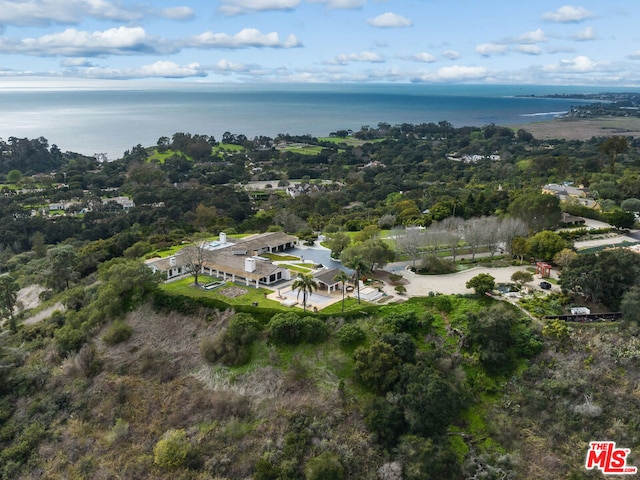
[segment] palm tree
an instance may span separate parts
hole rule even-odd
[[[356,285],[358,302],[360,305],[360,278],[362,274],[369,271],[369,265],[364,260],[361,255],[355,255],[345,263],[346,267],[354,270],[354,281]]]
[[[299,273],[296,280],[292,283],[291,290],[298,290],[298,299],[301,292],[303,295],[303,309],[306,314],[306,310],[307,296],[314,291],[318,289],[318,285],[312,276],[304,273]]]
[[[340,271],[334,278],[335,281],[337,281],[341,282],[342,286],[342,313],[344,313],[345,299],[345,283],[348,281],[349,277],[344,271],[340,270]]]

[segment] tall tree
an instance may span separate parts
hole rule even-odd
[[[413,226],[409,226],[402,230],[397,230],[394,232],[398,251],[409,255],[412,261],[414,271],[416,268],[416,262],[421,254],[425,244],[425,232],[423,228]]]
[[[299,273],[296,279],[292,284],[291,289],[299,291],[297,295],[299,299],[300,293],[302,293],[303,297],[303,309],[306,313],[307,298],[310,294],[317,290],[318,284],[310,274]]]
[[[342,252],[346,248],[350,245],[351,241],[351,237],[343,232],[335,232],[327,236],[325,243],[330,250],[332,257],[337,258]]]
[[[527,235],[528,231],[527,224],[522,219],[514,217],[507,217],[501,220],[499,230],[500,234],[500,238],[504,245],[505,249],[508,253],[513,253],[512,248],[514,239],[518,237],[523,237]]]
[[[352,255],[346,255],[350,253],[348,248],[343,254],[341,258],[342,263],[348,268],[349,268],[355,271],[353,277],[357,292],[358,303],[361,303],[360,294],[360,278],[362,274],[368,271],[368,265],[362,257],[362,256],[358,254]]]
[[[563,292],[567,293],[571,292],[582,296],[588,301],[601,302],[612,309],[618,309],[624,295],[636,282],[640,275],[640,256],[632,251],[620,248],[594,253],[581,254],[564,269],[560,278],[560,282]]]
[[[560,222],[562,213],[559,204],[559,200],[556,196],[534,191],[529,191],[521,194],[514,199],[509,206],[508,210],[511,216],[519,218],[527,224],[529,228],[533,233],[554,228]]]
[[[349,277],[346,272],[345,272],[341,270],[340,271],[334,278],[335,281],[339,281],[341,283],[342,289],[342,311],[344,314],[345,302],[345,285],[349,278]]]
[[[464,230],[464,221],[461,217],[450,216],[439,222],[439,226],[445,233],[444,237],[447,245],[451,251],[451,255],[454,263],[456,260],[458,248],[462,239]]]
[[[0,277],[0,315],[8,320],[10,330],[15,333],[17,328],[14,312],[17,301],[17,294],[19,287],[16,281],[8,275],[4,275]]]
[[[546,230],[538,233],[527,240],[528,248],[529,251],[535,258],[547,261],[551,261],[557,253],[570,246],[566,240],[556,233],[551,231]]]
[[[484,238],[484,228],[483,226],[485,217],[480,218],[473,218],[465,221],[463,228],[464,238],[465,243],[467,244],[472,254],[471,260],[473,261],[478,250],[482,245]]]
[[[75,281],[79,276],[76,269],[77,260],[76,249],[71,245],[62,245],[49,249],[47,253],[47,257],[49,265],[45,275],[45,282],[48,287],[58,291],[62,291],[69,288],[70,282]]]
[[[194,285],[199,286],[198,278],[203,268],[206,258],[207,248],[206,250],[207,242],[205,241],[200,241],[193,245],[194,246],[185,247],[181,253],[184,257],[185,261],[185,270],[189,273],[194,276]]]
[[[604,140],[600,147],[600,149],[603,153],[609,157],[609,169],[610,173],[614,173],[615,168],[615,164],[619,155],[626,152],[629,148],[628,139],[624,136],[612,136]]]

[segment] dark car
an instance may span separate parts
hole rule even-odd
[[[545,281],[541,281],[539,285],[541,289],[548,290],[549,290],[553,287],[552,286],[549,282]]]

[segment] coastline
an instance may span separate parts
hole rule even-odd
[[[514,125],[510,125],[511,128],[518,129],[522,129],[529,132],[538,140],[562,139],[569,140],[578,140],[585,141],[595,137],[607,137],[616,135],[640,137],[640,118],[636,117],[626,117],[604,116],[603,117],[583,118],[567,117],[557,118],[545,121]]]

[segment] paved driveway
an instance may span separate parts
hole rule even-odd
[[[471,269],[451,274],[441,275],[418,275],[409,270],[394,271],[394,273],[402,275],[409,283],[405,285],[407,290],[406,297],[421,296],[427,296],[430,292],[446,294],[464,294],[473,293],[473,290],[466,288],[466,282],[480,273],[487,273],[495,278],[496,283],[511,283],[511,276],[514,272],[526,269],[527,265],[522,265],[524,266],[495,268],[476,267]],[[397,296],[393,286],[386,285],[383,290],[389,295]],[[537,287],[542,278],[538,275],[534,275],[534,279],[529,285]],[[551,274],[553,278],[557,278],[557,270],[552,270]],[[558,285],[553,285],[551,290],[559,290]]]

